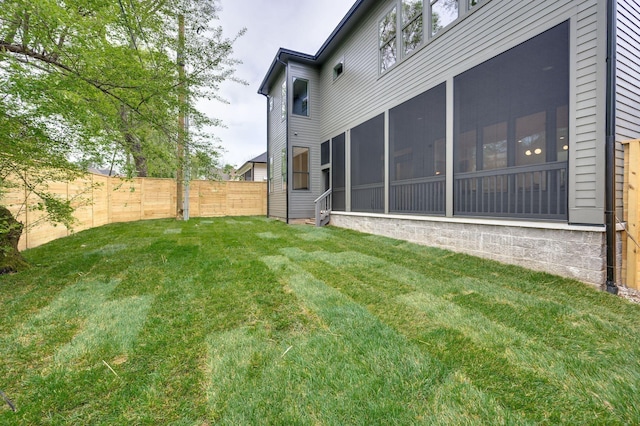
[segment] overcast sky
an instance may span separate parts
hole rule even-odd
[[[237,66],[237,76],[248,82],[248,87],[233,83],[224,83],[222,87],[222,96],[228,100],[231,104],[211,103],[200,104],[200,108],[210,116],[222,119],[226,125],[227,129],[215,128],[214,133],[221,139],[221,143],[226,150],[223,156],[224,162],[239,167],[245,162],[266,151],[266,98],[256,92],[280,47],[314,55],[355,2],[354,0],[219,0],[223,10],[219,14],[220,22],[226,35],[231,37],[244,27],[248,30],[234,45],[235,58],[239,59],[244,63]]]

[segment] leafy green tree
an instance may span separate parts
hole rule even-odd
[[[64,0],[3,0],[0,14],[0,198],[2,189],[32,174],[44,173],[52,179],[66,179],[76,177],[87,163],[108,164],[115,161],[121,168],[130,163],[132,175],[146,176],[154,162],[176,165],[177,115],[180,109],[190,117],[189,144],[193,152],[215,150],[211,138],[203,129],[221,124],[195,109],[195,99],[202,98],[222,100],[218,94],[219,83],[234,78],[235,60],[231,58],[233,39],[224,38],[220,27],[214,25],[218,10],[217,2],[193,0]],[[56,201],[43,190],[36,194],[43,200],[42,205],[54,222],[71,223],[70,204]],[[186,43],[178,59],[178,16],[184,16]],[[179,82],[177,62],[184,64],[187,71],[183,80]],[[186,104],[179,103],[180,93],[187,100]]]

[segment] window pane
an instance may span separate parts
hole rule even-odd
[[[477,5],[480,1],[481,0],[469,0],[469,9],[470,9]]]
[[[458,0],[436,0],[431,7],[432,29],[432,35],[435,35],[438,31],[447,26],[458,18],[459,9],[458,4]]]
[[[396,37],[397,33],[396,14],[396,7],[395,7],[379,22],[379,39],[380,61],[380,72],[383,73],[395,64],[397,60]]]
[[[287,110],[287,92],[286,81],[282,83],[281,90],[281,116],[282,120],[286,120]]]
[[[309,189],[309,148],[297,147],[293,147],[293,189],[296,190]]]
[[[329,141],[327,141],[321,144],[321,165],[325,165],[329,163],[330,161],[330,150]]]
[[[423,35],[423,21],[421,15],[408,25],[403,31],[403,39],[404,53],[405,55],[411,52],[422,43]]]
[[[384,72],[390,68],[396,63],[397,59],[395,40],[393,42],[384,46],[381,50],[381,72]]]
[[[379,38],[380,42],[379,46],[382,47],[390,41],[395,38],[396,34],[396,9],[395,7],[380,21],[379,28]]]
[[[346,165],[345,156],[345,134],[343,133],[331,139],[332,146],[331,153],[331,173],[332,183],[331,187],[333,192],[332,197],[332,209],[338,211],[345,211],[345,190],[346,174],[345,169]]]
[[[274,179],[274,161],[273,157],[269,157],[269,191],[272,192],[274,191],[274,183],[273,185]]]
[[[546,162],[546,112],[540,112],[516,119],[516,165],[524,165],[537,164]]]
[[[403,13],[402,18],[403,26],[404,26],[416,17],[422,13],[422,0],[403,0],[402,3]]]
[[[282,187],[282,191],[286,190],[287,178],[287,155],[286,148],[283,148],[281,152],[281,165]]]
[[[309,81],[297,78],[294,78],[293,83],[293,109],[292,113],[296,115],[309,116],[308,102],[309,98],[308,91],[308,82]]]

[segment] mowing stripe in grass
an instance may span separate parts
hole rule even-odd
[[[310,227],[306,225],[292,225],[295,227],[299,227],[295,230],[300,231],[297,235],[300,239],[307,241],[313,242],[324,241],[331,238],[331,231],[325,227]]]
[[[212,387],[209,392],[215,417],[228,424],[255,423],[267,418],[277,418],[284,424],[307,423],[343,424],[352,422],[356,415],[371,422],[403,424],[413,423],[425,415],[423,402],[443,373],[441,366],[433,363],[408,341],[378,320],[365,309],[310,275],[283,256],[262,257],[263,262],[311,309],[316,312],[326,326],[324,330],[304,336],[292,336],[279,344],[265,339],[265,334],[254,330],[250,336],[245,329],[211,335],[208,341]]]
[[[88,317],[86,324],[82,331],[74,337],[72,341],[57,350],[54,359],[57,364],[64,366],[70,362],[82,356],[86,356],[94,361],[119,355],[126,354],[132,347],[145,322],[153,300],[152,296],[142,296],[106,302]]]
[[[61,327],[68,328],[79,325],[82,320],[101,307],[118,284],[118,281],[103,282],[86,280],[64,288],[56,298],[48,305],[42,309],[31,319],[16,330],[14,337],[21,345],[26,346],[36,343],[41,343],[43,339],[55,337],[54,330]]]
[[[402,424],[428,421],[434,413],[436,401],[438,406],[447,405],[451,414],[451,424],[458,424],[470,421],[469,411],[484,410],[491,413],[496,420],[512,417],[466,380],[458,385],[466,388],[466,393],[475,397],[463,403],[438,400],[435,396],[442,380],[448,381],[442,365],[432,360],[404,337],[380,321],[366,309],[316,278],[284,256],[273,256],[262,259],[292,290],[300,299],[321,317],[331,335],[316,334],[299,348],[294,346],[287,358],[304,370],[303,366],[316,365],[315,369],[307,372],[307,376],[298,378],[298,383],[308,383],[306,392],[329,397],[328,406],[317,406],[321,413],[339,412],[350,401],[369,414],[364,416],[377,423],[385,423],[380,416],[384,415],[395,424]],[[329,424],[343,423],[349,419],[349,413],[345,411],[334,419],[323,419]],[[311,397],[305,406],[323,403]],[[378,265],[378,260],[366,256],[365,261]],[[347,263],[354,257],[347,255],[340,258]],[[471,409],[464,404],[470,404],[475,407]]]
[[[555,398],[560,405],[569,404],[576,407],[585,406],[600,406],[599,415],[606,417],[612,404],[600,395],[587,394],[586,388],[592,388],[606,377],[607,369],[598,367],[591,368],[592,374],[586,384],[584,376],[580,381],[575,379],[574,372],[584,371],[588,363],[597,363],[597,358],[583,359],[580,354],[566,353],[566,348],[555,350],[544,343],[501,323],[487,317],[473,308],[473,304],[468,307],[459,306],[459,299],[474,296],[483,291],[494,297],[492,305],[525,303],[543,310],[547,302],[538,300],[537,305],[533,297],[513,291],[486,290],[473,279],[456,280],[446,283],[435,282],[406,268],[389,264],[383,260],[353,252],[335,253],[319,252],[307,253],[299,249],[282,249],[284,253],[299,261],[322,261],[338,269],[350,286],[346,291],[350,294],[366,296],[361,302],[382,304],[381,309],[387,309],[392,303],[399,303],[422,313],[427,322],[422,324],[422,334],[429,336],[427,331],[432,330],[441,333],[445,330],[455,331],[463,339],[469,339],[469,344],[485,352],[490,351],[497,364],[480,366],[476,363],[459,363],[465,371],[475,376],[474,370],[496,369],[496,373],[504,374],[514,380],[529,380],[538,387],[537,393]],[[389,300],[387,296],[395,294],[384,281],[396,282],[414,289],[411,293],[395,295],[395,300]],[[517,410],[520,404],[503,393],[501,400],[509,401],[509,406]],[[558,303],[548,302],[555,312],[571,311]],[[580,396],[567,399],[564,395],[570,389],[577,390]],[[585,334],[594,333],[593,327],[586,327]],[[355,291],[355,287],[366,289]],[[462,361],[452,353],[454,359]],[[517,309],[509,305],[509,309]],[[376,292],[381,296],[375,297]]]
[[[10,340],[25,349],[33,345],[42,346],[50,346],[55,353],[54,360],[58,366],[62,366],[82,356],[90,356],[94,361],[124,353],[131,348],[144,323],[153,299],[149,296],[133,297],[121,300],[107,301],[109,296],[119,283],[115,281],[106,282],[94,281],[81,281],[76,284],[65,288],[49,305],[45,307],[28,322],[19,327]],[[62,345],[58,345],[66,339],[73,339]],[[97,353],[98,348],[101,352]]]
[[[279,235],[271,232],[262,232],[264,233],[260,233],[256,234],[259,238],[264,239],[276,239],[283,238]]]

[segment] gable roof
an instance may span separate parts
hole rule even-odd
[[[267,152],[264,152],[264,153],[248,161],[248,162],[257,163],[266,163],[267,161]]]
[[[241,167],[237,169],[236,173],[240,175],[244,174],[247,171],[252,168],[254,164],[261,163],[267,164],[267,152],[264,152],[264,153],[244,163]]]
[[[290,60],[297,62],[314,66],[318,66],[324,62],[328,56],[332,54],[338,45],[342,42],[349,32],[356,24],[363,15],[375,4],[377,0],[357,0],[315,55],[311,55],[283,48],[279,49],[270,67],[259,88],[258,93],[266,96],[278,75],[285,69],[285,65]]]

